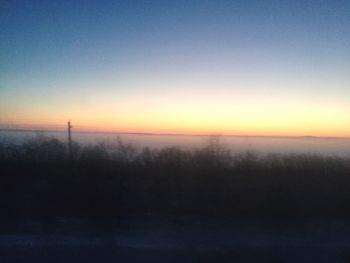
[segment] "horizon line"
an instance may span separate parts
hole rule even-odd
[[[202,134],[198,133],[191,133],[185,134],[187,133],[151,132],[134,132],[112,131],[90,131],[84,130],[86,131],[79,130],[74,132],[76,133],[99,134],[120,134],[129,135],[152,136],[199,136],[208,137],[212,136],[233,137],[244,137],[267,138],[283,138],[296,139],[300,138],[309,139],[350,139],[350,137],[338,136],[325,136],[303,135],[296,136],[290,135],[242,135],[236,134],[214,133],[206,133]],[[56,132],[65,133],[66,130],[59,129],[61,130],[55,129],[35,129],[13,128],[0,128],[0,132],[4,131],[13,132]]]

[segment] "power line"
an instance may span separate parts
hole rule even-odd
[[[73,157],[72,146],[71,131],[72,127],[70,119],[67,123],[68,129],[68,142],[69,154],[71,160]]]

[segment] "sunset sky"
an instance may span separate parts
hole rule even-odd
[[[274,0],[208,1],[204,0],[186,1],[111,1],[102,0],[96,1],[14,1],[2,1],[0,11],[0,127],[21,128],[63,129],[66,122],[71,119],[76,129],[87,130],[182,133],[215,133],[245,135],[338,136],[350,137],[350,0],[317,0],[301,1]]]

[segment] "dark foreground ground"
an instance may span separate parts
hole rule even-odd
[[[188,218],[174,221],[170,220],[120,220],[116,222],[105,222],[93,223],[86,221],[60,218],[49,222],[3,223],[0,238],[0,262],[91,262],[309,262],[350,262],[350,222],[342,220],[317,220],[313,219],[297,220],[220,220],[211,220],[203,218]]]
[[[62,262],[163,262],[288,262],[309,263],[318,262],[345,263],[350,262],[350,158],[294,154],[261,156],[250,152],[234,155],[217,141],[210,142],[205,148],[187,150],[178,148],[150,149],[137,149],[119,140],[114,148],[104,144],[89,146],[75,145],[73,154],[69,157],[65,144],[53,138],[43,137],[19,145],[11,143],[0,143],[0,263],[15,262],[43,263]]]
[[[111,247],[96,247],[92,248],[84,247],[53,247],[42,249],[20,248],[11,248],[1,252],[2,256],[1,262],[72,262],[191,262],[256,262],[345,262],[350,262],[350,253],[348,248],[312,248],[308,247],[288,248],[275,247],[267,248],[255,248],[247,247],[227,249],[197,250],[192,249],[180,250],[139,249]]]

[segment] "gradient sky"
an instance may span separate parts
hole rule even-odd
[[[350,0],[291,1],[283,0],[199,1],[78,1],[5,1],[0,5],[0,126],[5,127],[26,127],[61,128],[71,118],[76,128],[90,130],[122,130],[148,132],[217,133],[248,135],[281,135],[350,136]]]

